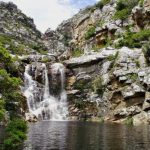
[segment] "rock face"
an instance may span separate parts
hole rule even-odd
[[[21,54],[19,55],[26,53],[34,53],[41,49],[46,50],[46,48],[43,43],[41,37],[42,35],[40,31],[38,31],[34,23],[33,19],[28,17],[19,10],[16,5],[11,2],[7,3],[3,2],[0,2],[0,42],[14,54]],[[16,48],[16,52],[15,50]]]
[[[52,31],[49,29],[45,32],[44,36],[44,40],[46,44],[49,48],[53,50],[59,54],[63,54],[66,50],[70,52],[71,51],[77,49],[75,48],[85,49],[86,51],[86,47],[91,48],[96,44],[105,42],[105,38],[103,42],[104,37],[109,35],[112,31],[117,29],[117,27],[113,21],[110,25],[110,21],[115,11],[115,3],[113,2],[109,5],[105,6],[102,10],[98,8],[92,7],[86,7],[88,8],[82,10],[77,14],[70,19],[66,21],[59,25],[56,31]],[[94,37],[89,40],[85,40],[85,34],[90,26],[95,26],[96,24],[100,24],[100,26],[96,27],[95,30],[95,37]],[[61,48],[61,53],[60,51]]]
[[[80,10],[78,14],[74,15],[71,19],[65,21],[61,24],[60,24],[56,30],[57,31],[52,31],[49,29],[45,32],[44,37],[44,41],[46,45],[47,45],[50,52],[60,55],[67,55],[67,60],[71,54],[78,49],[82,50],[85,53],[89,51],[90,50],[105,46],[106,44],[110,44],[115,45],[117,41],[115,37],[121,37],[126,30],[131,26],[130,30],[134,32],[144,28],[146,29],[149,28],[149,11],[150,13],[149,5],[149,1],[147,0],[135,4],[136,5],[137,4],[137,6],[133,7],[131,14],[127,17],[123,19],[123,21],[120,19],[114,19],[114,16],[116,12],[116,1],[114,0],[110,0],[110,2],[104,5],[102,8],[96,5],[95,6],[87,7],[86,9]]]
[[[25,40],[30,42],[31,41],[35,41],[40,39],[41,33],[37,30],[32,18],[30,18],[26,16],[18,9],[16,5],[10,2],[11,3],[8,3],[0,2],[0,32],[8,35],[15,36],[17,38],[25,38]]]
[[[56,85],[54,83],[50,88],[57,96],[60,91],[59,86],[60,84],[57,79],[60,75],[56,73],[56,78],[51,77],[51,67],[53,63],[61,61],[66,68],[65,73],[67,81],[66,82],[66,91],[68,96],[69,112],[70,119],[101,120],[106,120],[120,122],[132,118],[133,123],[150,123],[150,69],[149,65],[150,61],[149,43],[150,29],[150,7],[149,0],[139,1],[133,6],[131,11],[123,15],[117,10],[117,5],[116,0],[109,0],[111,1],[102,6],[97,4],[82,10],[70,19],[62,22],[55,31],[48,29],[43,36],[36,28],[32,19],[26,16],[19,10],[18,11],[16,4],[0,2],[0,41],[10,52],[14,56],[19,55],[18,58],[22,63],[24,65],[29,64],[33,64],[33,73],[31,75],[36,82],[40,85],[44,84],[41,73],[43,70],[40,64],[46,64],[48,71],[49,84],[54,79]],[[27,114],[28,121],[32,120],[36,121],[37,117]],[[129,14],[125,19],[125,15]],[[117,15],[118,19],[114,19]],[[40,51],[44,49],[44,53]]]
[[[136,118],[136,122],[138,120],[137,116],[138,114],[149,113],[150,108],[149,101],[149,80],[149,67],[148,67],[143,53],[141,49],[130,49],[126,47],[117,50],[113,49],[112,50],[104,49],[101,52],[86,56],[87,55],[65,61],[66,65],[70,71],[68,76],[68,80],[72,80],[72,82],[68,82],[68,100],[71,105],[70,111],[72,112],[71,115],[81,117],[93,118],[98,116],[111,121],[116,121],[130,117]]]

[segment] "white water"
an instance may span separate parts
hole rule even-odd
[[[24,75],[25,80],[24,95],[26,96],[29,110],[30,113],[34,115],[38,118],[44,120],[66,120],[67,118],[68,112],[67,101],[67,97],[65,89],[64,90],[65,84],[65,69],[63,65],[59,63],[56,63],[51,66],[51,77],[55,77],[56,75],[60,74],[59,78],[61,85],[61,89],[59,93],[60,94],[55,95],[55,96],[51,94],[50,87],[51,86],[49,80],[48,72],[47,68],[45,64],[43,64],[39,67],[42,67],[42,76],[44,84],[43,86],[33,79],[34,78],[32,73],[35,73],[35,77],[36,75],[36,71],[37,70],[31,69],[36,67],[31,64],[26,66],[25,72]]]

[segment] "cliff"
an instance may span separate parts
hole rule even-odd
[[[28,54],[38,52],[42,49],[42,50],[46,50],[42,42],[42,40],[41,36],[42,36],[41,32],[37,30],[35,25],[33,19],[28,17],[19,10],[16,5],[10,2],[9,3],[1,2],[0,3],[0,41],[3,45],[5,47],[13,54],[19,54],[17,55]]]
[[[44,40],[51,50],[51,45],[54,49],[54,54],[58,54],[60,59],[70,59],[63,61],[68,70],[67,73],[67,82],[68,98],[70,114],[73,118],[84,119],[99,118],[103,120],[119,122],[128,122],[129,120],[136,124],[137,123],[149,123],[149,112],[150,108],[149,97],[149,51],[150,23],[149,18],[150,8],[150,4],[148,0],[142,1],[137,0],[131,1],[127,0],[127,1],[122,0],[117,1],[113,0],[102,0],[96,4],[81,11],[72,18],[59,25],[56,31],[47,30],[45,34],[45,38]],[[54,45],[53,40],[54,38],[58,39]]]
[[[70,119],[102,120],[120,122],[128,122],[129,120],[135,123],[150,123],[149,117],[150,107],[149,74],[150,38],[150,4],[149,0],[102,0],[95,5],[82,10],[77,14],[68,20],[61,23],[55,31],[49,29],[42,35],[36,28],[32,19],[23,14],[17,7],[17,6],[11,3],[0,3],[0,41],[5,48],[12,54],[19,57],[19,63],[23,66],[18,75],[22,76],[26,64],[34,63],[33,75],[36,74],[35,80],[41,86],[42,81],[40,66],[39,67],[33,62],[41,62],[49,66],[54,62],[62,62],[66,68],[66,88],[68,96],[69,112]],[[9,72],[9,69],[5,69]]]

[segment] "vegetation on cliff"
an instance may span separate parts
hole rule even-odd
[[[22,83],[22,80],[18,77],[14,77],[12,73],[13,73],[14,68],[12,68],[16,65],[14,65],[15,61],[12,58],[7,50],[1,46],[0,47],[0,64],[2,69],[0,69],[0,114],[0,122],[3,122],[8,125],[6,126],[8,127],[6,131],[7,135],[6,139],[4,142],[4,149],[13,149],[11,150],[18,148],[22,142],[22,140],[26,137],[25,132],[26,134],[26,130],[22,130],[21,126],[23,125],[25,129],[26,123],[20,118],[22,118],[22,114],[21,109],[18,109],[18,107],[22,107],[25,102],[25,99],[20,90],[20,87]],[[17,126],[15,127],[14,125],[16,124]],[[17,123],[16,121],[17,118]],[[13,126],[13,131],[12,129]]]

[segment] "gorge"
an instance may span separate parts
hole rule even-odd
[[[101,0],[94,5],[81,10],[71,18],[62,22],[55,30],[48,29],[44,34],[37,30],[36,26],[33,19],[28,17],[11,2],[7,3],[0,1],[0,132],[5,135],[0,138],[5,142],[0,143],[0,147],[7,150],[21,149],[30,150],[30,149],[37,150],[60,149],[64,150],[79,149],[95,150],[100,149],[108,150],[112,148],[114,150],[118,149],[121,150],[132,149],[139,150],[143,149],[147,150],[150,147],[149,134],[150,114],[150,0]],[[117,138],[121,138],[121,142],[116,142]],[[25,139],[25,147],[21,145]],[[26,140],[26,132],[29,139]],[[5,134],[3,128],[6,128]],[[27,132],[27,124],[29,128]]]

